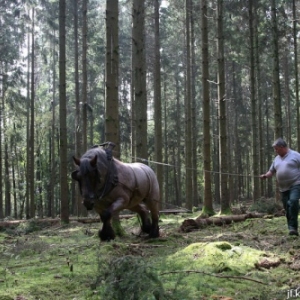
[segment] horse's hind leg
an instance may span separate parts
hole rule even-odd
[[[132,211],[138,213],[139,217],[140,216],[142,224],[141,226],[141,230],[146,233],[150,234],[151,230],[152,227],[149,213],[144,204],[139,204],[129,209]]]
[[[148,199],[147,199],[145,203],[148,209],[150,210],[152,222],[151,227],[149,234],[149,237],[154,238],[160,237],[159,236],[159,217],[158,202],[154,200]]]

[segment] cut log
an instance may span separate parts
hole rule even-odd
[[[183,221],[180,227],[180,231],[183,232],[189,232],[212,225],[221,226],[230,224],[236,222],[242,222],[246,220],[246,219],[257,218],[271,218],[275,217],[284,216],[284,212],[283,210],[280,214],[276,212],[276,215],[272,215],[261,213],[252,213],[236,215],[220,216],[215,216],[207,218],[201,218],[201,216],[195,219],[187,219]]]

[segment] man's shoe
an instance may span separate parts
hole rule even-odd
[[[289,231],[289,235],[294,236],[292,235],[296,236],[300,236],[299,235],[298,231],[294,230],[290,230],[292,231]]]

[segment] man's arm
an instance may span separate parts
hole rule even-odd
[[[260,175],[260,178],[263,179],[269,178],[273,176],[273,173],[270,171],[267,172],[267,173]]]

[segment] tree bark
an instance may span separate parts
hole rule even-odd
[[[297,13],[296,6],[296,0],[293,0],[293,32],[294,52],[294,69],[295,83],[296,107],[297,125],[298,123],[297,130],[297,151],[300,151],[300,110],[299,91],[299,86],[298,65],[298,49],[297,36],[298,32],[297,27],[297,18],[296,11]]]
[[[185,27],[186,33],[186,77],[185,92],[186,90],[185,97],[185,172],[186,170],[185,179],[185,191],[186,189],[185,205],[187,209],[192,209],[193,205],[193,192],[192,163],[192,130],[191,107],[191,72],[190,39],[190,13],[191,7],[190,0],[186,0],[186,16],[185,23],[186,29]]]
[[[273,91],[274,116],[274,139],[276,139],[283,136],[282,112],[281,107],[280,83],[279,74],[279,65],[278,42],[278,34],[277,23],[276,4],[276,0],[272,0],[271,3],[272,32],[274,34],[272,35],[273,43],[273,81],[272,85]]]
[[[110,141],[116,144],[115,151],[114,155],[118,158],[120,158],[120,148],[119,125],[119,108],[118,91],[119,59],[119,48],[118,25],[118,16],[119,12],[118,5],[118,0],[107,0],[106,3],[106,100],[105,123],[105,135],[106,141]]]
[[[154,49],[155,53],[154,70],[154,101],[155,137],[154,136],[155,142],[155,161],[159,163],[156,166],[156,173],[160,188],[160,199],[162,199],[163,191],[163,167],[161,163],[162,161],[162,151],[163,147],[162,140],[162,120],[161,89],[161,80],[160,63],[161,59],[160,54],[160,44],[159,9],[160,3],[159,5],[159,0],[155,0],[154,5],[155,35],[155,44]],[[160,209],[163,207],[160,201]]]
[[[87,133],[88,135],[87,126],[87,104],[88,106],[87,99],[87,1],[89,0],[83,0],[82,3],[82,147],[84,152],[87,148]]]
[[[259,169],[259,164],[258,166],[259,161],[258,144],[259,146],[258,132],[259,128],[257,126],[258,122],[257,113],[256,85],[255,70],[255,51],[254,47],[255,43],[254,44],[255,39],[254,32],[254,22],[253,5],[252,1],[248,1],[249,8],[248,6],[249,22],[249,29],[250,51],[250,90],[251,104],[252,136],[252,162],[253,166],[252,179],[252,196],[255,202],[260,196],[260,192]]]
[[[207,16],[207,0],[202,0],[201,17],[202,25],[201,23],[202,35],[202,88],[203,110],[203,145],[202,149],[203,153],[204,183],[204,200],[202,212],[209,215],[214,215],[212,196],[211,183],[211,143],[210,132],[211,128],[210,123],[210,99],[209,76],[209,46],[208,39]]]
[[[227,124],[226,115],[226,105],[225,82],[225,73],[224,50],[223,20],[223,0],[217,0],[217,29],[218,35],[217,40],[218,62],[218,93],[219,115],[219,140],[220,162],[220,192],[221,210],[221,214],[227,214],[230,212],[230,208],[228,188],[227,181],[228,183],[228,174],[227,156],[229,155],[227,151],[227,141],[226,122]]]
[[[134,116],[135,117],[133,130],[135,131],[134,135],[135,141],[133,142],[135,147],[135,154],[138,159],[147,164],[148,155],[147,146],[147,104],[146,81],[146,71],[145,48],[144,28],[145,18],[145,0],[133,0],[133,9],[132,14],[133,18],[132,35],[132,50],[133,72],[133,85],[134,93],[133,91],[134,98],[133,102]]]
[[[34,21],[35,15],[35,11],[33,7],[32,12],[32,33],[31,56],[31,85],[30,108],[30,122],[29,155],[29,179],[28,177],[29,183],[29,218],[33,218],[35,215],[35,199],[34,195],[35,189],[35,179],[34,175],[35,159],[35,146],[34,148],[35,140],[34,134],[35,132],[35,34],[34,36],[35,25]]]
[[[68,166],[67,151],[67,130],[66,121],[67,117],[66,108],[66,22],[66,0],[59,0],[59,66],[59,100],[60,106],[59,110],[60,130],[60,142],[59,146],[60,154],[60,183],[61,217],[62,222],[67,223],[69,222],[69,202],[68,183],[67,164]]]

